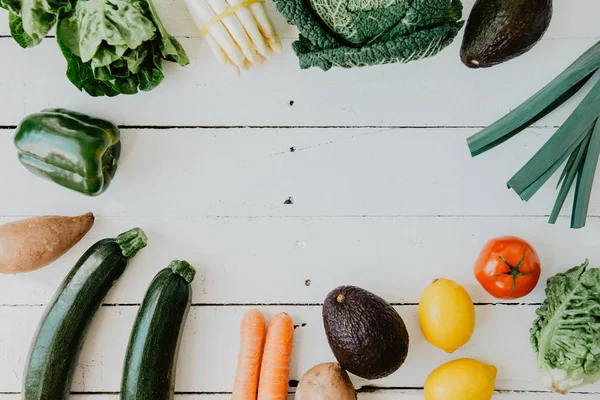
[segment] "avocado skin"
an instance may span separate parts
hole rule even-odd
[[[324,302],[323,311],[323,317],[325,329],[331,350],[341,366],[348,371],[362,378],[369,379],[376,379],[385,377],[396,371],[404,362],[408,354],[409,338],[405,325],[402,319],[393,307],[379,296],[360,288],[352,286],[342,286],[331,291]],[[338,302],[338,295],[343,295],[346,300],[342,303]]]
[[[487,68],[507,61],[517,57],[529,51],[542,37],[550,24],[553,9],[552,0],[477,0],[468,19],[461,49],[461,60],[468,68]]]

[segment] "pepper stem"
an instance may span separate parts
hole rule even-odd
[[[133,258],[137,253],[137,252],[143,248],[147,246],[147,237],[142,229],[138,228],[134,228],[130,230],[119,235],[116,240],[117,244],[120,246],[123,256],[129,259]]]
[[[188,283],[192,282],[195,276],[196,272],[194,268],[186,261],[180,260],[175,260],[170,263],[168,267],[174,274],[178,275],[184,279]]]

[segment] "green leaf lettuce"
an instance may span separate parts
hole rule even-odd
[[[537,354],[538,367],[542,383],[552,390],[563,393],[583,385],[594,383],[600,379],[600,269],[587,269],[588,261],[582,265],[556,275],[548,279],[546,290],[546,299],[541,307],[536,311],[537,317],[530,331],[532,345]]]
[[[162,67],[162,60],[175,62],[183,66],[189,63],[186,53],[177,40],[168,34],[151,0],[0,0],[0,7],[10,10],[9,23],[13,38],[23,47],[33,47],[41,41],[52,27],[56,24],[56,39],[67,62],[67,78],[78,88],[93,96],[115,96],[119,94],[136,94],[139,90],[148,91],[158,86],[164,78]]]
[[[150,1],[140,0],[78,0],[73,9],[60,16],[57,28],[57,41],[67,61],[67,76],[75,86],[93,96],[114,96],[120,94],[136,94],[138,90],[147,91],[154,89],[163,81],[162,59],[176,62],[183,66],[189,63],[186,53],[178,42],[167,33],[156,11]]]
[[[69,0],[0,0],[0,7],[9,11],[9,26],[13,37],[18,44],[24,48],[33,47],[41,42],[55,24],[59,13],[63,10],[69,10],[71,7]]]

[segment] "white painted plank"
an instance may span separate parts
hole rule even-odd
[[[111,237],[136,225],[143,227],[149,236],[149,246],[136,256],[119,282],[106,299],[107,303],[132,303],[139,304],[152,277],[173,259],[185,259],[197,267],[199,274],[194,284],[194,303],[212,304],[303,303],[321,303],[329,291],[340,285],[349,284],[365,287],[393,303],[417,303],[424,288],[435,278],[446,277],[464,284],[476,303],[496,301],[481,288],[473,277],[472,266],[482,246],[490,238],[507,234],[523,236],[537,248],[543,263],[543,275],[535,292],[517,302],[539,303],[544,299],[545,279],[582,262],[588,256],[593,266],[600,267],[600,249],[597,238],[600,227],[600,219],[594,219],[586,230],[571,231],[565,226],[554,228],[548,227],[544,219],[524,218],[282,218],[194,218],[172,219],[160,218],[140,219],[99,217],[92,231],[68,254],[52,265],[33,273],[0,276],[0,304],[46,304],[65,275],[89,246],[102,238]]]
[[[112,188],[100,198],[88,199],[31,176],[16,163],[11,131],[0,129],[0,223],[35,214],[71,214],[93,210],[99,217],[93,231],[70,253],[50,267],[28,275],[0,276],[0,304],[46,304],[64,275],[83,251],[97,240],[140,224],[150,235],[150,247],[140,254],[109,296],[108,303],[139,303],[152,276],[173,258],[187,258],[201,271],[194,285],[195,303],[319,303],[333,286],[344,283],[361,285],[396,303],[417,302],[422,289],[435,277],[447,276],[464,284],[476,302],[494,301],[480,289],[470,273],[473,260],[486,238],[509,233],[527,237],[542,254],[544,279],[589,257],[594,265],[600,258],[597,236],[600,218],[594,218],[586,230],[570,231],[564,218],[557,227],[548,227],[543,217],[512,217],[516,215],[540,216],[550,211],[556,192],[546,187],[530,205],[522,203],[502,185],[551,133],[549,129],[533,129],[480,159],[470,160],[463,140],[476,129],[436,130],[319,129],[303,130],[125,130],[123,163]],[[490,123],[545,84],[598,38],[595,9],[600,11],[598,0],[558,0],[552,25],[544,40],[528,55],[488,71],[469,71],[460,64],[457,56],[460,40],[438,57],[406,66],[388,66],[350,71],[299,71],[290,44],[297,32],[278,15],[273,19],[284,39],[285,55],[238,79],[220,69],[185,13],[181,0],[157,2],[167,26],[187,48],[193,64],[183,69],[169,64],[165,84],[152,93],[114,99],[93,99],[78,93],[64,78],[64,61],[51,38],[34,50],[22,50],[9,38],[0,39],[3,62],[0,66],[0,125],[15,125],[24,115],[48,106],[66,106],[130,125],[328,125],[476,126]],[[236,332],[244,307],[223,307],[194,307],[187,328],[178,379],[178,390],[189,392],[229,392],[237,348]],[[477,356],[500,366],[499,389],[544,390],[537,382],[527,331],[533,318],[534,306],[478,306],[479,326],[473,341],[455,356]],[[122,359],[136,307],[103,307],[93,327],[77,373],[74,391],[118,392]],[[0,392],[18,392],[27,348],[43,307],[0,307]],[[312,364],[331,359],[322,330],[318,307],[265,307],[269,314],[286,310],[307,327],[299,328],[292,378],[298,379]],[[403,370],[375,385],[419,388],[430,370],[449,358],[425,343],[418,332],[414,307],[398,307],[411,330],[411,356]],[[423,398],[420,391],[395,391],[361,394],[360,399]],[[550,394],[511,392],[493,396],[501,400],[557,398]],[[563,121],[575,102],[539,123],[553,126]],[[230,395],[178,395],[181,400],[222,400]],[[76,400],[114,400],[117,395],[81,395]],[[589,395],[568,395],[567,399],[597,398],[600,386],[595,385]],[[542,301],[542,283],[524,302]],[[596,188],[590,213],[600,217],[600,206]],[[6,34],[5,13],[0,12],[0,35]],[[510,349],[495,345],[510,338]],[[0,399],[16,400],[20,395],[0,395]],[[294,197],[294,205],[282,205],[289,196]]]
[[[118,173],[107,192],[97,198],[88,198],[33,175],[18,164],[10,130],[0,130],[0,171],[3,181],[0,191],[1,216],[22,216],[54,213],[65,215],[92,210],[101,216],[155,217],[234,216],[337,216],[526,215],[547,215],[552,209],[557,193],[555,189],[557,175],[528,203],[523,203],[514,192],[507,189],[505,183],[542,145],[552,133],[552,129],[531,129],[512,139],[501,147],[475,159],[470,158],[465,139],[477,129],[340,129],[263,129],[259,131],[251,129],[205,130],[196,129],[124,130],[124,148]],[[600,186],[596,185],[592,196],[590,215],[600,215]],[[567,201],[564,212],[569,214],[571,207]],[[295,204],[283,204],[291,196]],[[569,225],[561,221],[559,229]],[[298,151],[289,152],[293,145]]]
[[[137,95],[97,99],[80,92],[65,78],[65,62],[53,40],[47,40],[34,49],[22,50],[11,38],[0,39],[0,51],[4,60],[0,69],[0,101],[3,111],[0,115],[0,125],[15,125],[26,115],[49,106],[59,105],[105,116],[120,124],[138,125],[215,126],[338,126],[359,125],[430,126],[483,126],[488,125],[540,89],[595,42],[596,38],[544,40],[524,57],[485,71],[474,71],[462,66],[458,56],[460,40],[436,57],[404,65],[391,65],[349,70],[335,70],[325,73],[319,70],[300,71],[296,57],[290,49],[291,39],[283,40],[284,55],[275,57],[262,67],[237,77],[217,64],[204,41],[199,38],[182,38],[181,42],[189,54],[192,63],[184,68],[171,64],[165,66],[166,81],[154,91]],[[575,102],[540,121],[541,125],[558,125],[564,120]]]
[[[438,365],[456,358],[471,357],[496,365],[498,369],[497,390],[544,390],[537,378],[537,370],[534,351],[530,348],[528,331],[534,318],[534,306],[481,306],[477,308],[477,328],[470,343],[450,356],[426,343],[420,332],[417,319],[417,306],[398,307],[406,323],[411,339],[409,355],[405,365],[396,373],[386,378],[370,382],[354,379],[356,387],[367,385],[385,387],[421,388],[427,376]],[[186,326],[177,371],[176,391],[185,392],[230,392],[235,371],[240,319],[248,307],[209,307],[192,307]],[[119,390],[124,353],[137,307],[103,307],[94,321],[75,374],[72,390],[79,392],[114,392]],[[0,392],[19,392],[25,357],[34,330],[43,309],[39,307],[0,307],[0,320],[4,321],[0,329],[0,359],[4,360],[0,368]],[[320,307],[261,307],[268,317],[278,312],[288,312],[297,324],[307,324],[296,330],[294,351],[290,379],[298,380],[304,372],[317,363],[333,360],[324,332]],[[582,390],[600,392],[600,385],[596,384]]]

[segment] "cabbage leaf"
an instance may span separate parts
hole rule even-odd
[[[530,331],[532,345],[537,354],[538,367],[542,383],[552,390],[563,393],[578,387],[596,382],[600,379],[600,269],[587,269],[588,264],[587,259],[584,264],[549,278],[546,289],[546,299],[541,307],[536,311],[537,317]]]
[[[334,66],[347,68],[397,62],[404,63],[435,55],[451,43],[462,26],[462,4],[460,0],[276,0],[278,9],[289,21],[297,26],[300,32],[299,38],[292,46],[299,58],[302,68],[318,67],[326,71]]]

